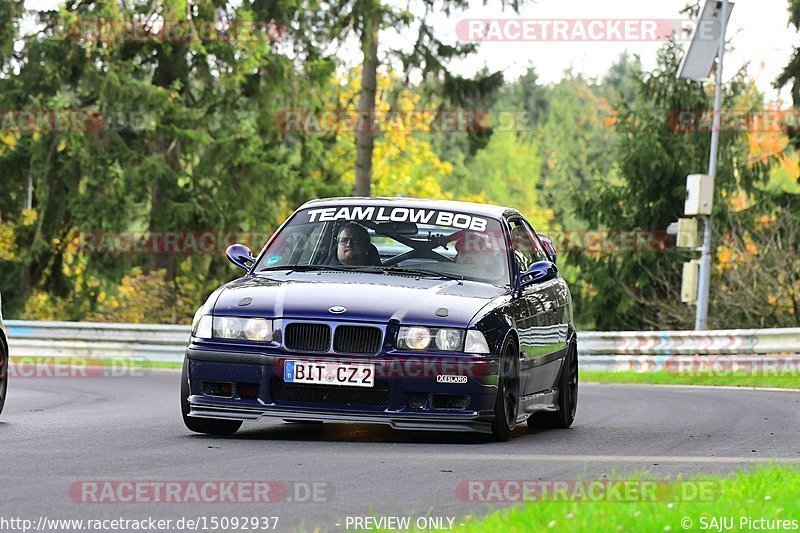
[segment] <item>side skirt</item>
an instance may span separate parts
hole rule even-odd
[[[523,422],[533,413],[539,411],[548,411],[553,412],[558,411],[558,389],[549,389],[549,390],[525,396],[520,399],[518,423]]]

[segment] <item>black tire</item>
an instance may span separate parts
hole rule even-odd
[[[0,340],[0,361],[3,361],[0,365],[0,414],[2,412],[7,394],[9,375],[9,357],[4,351],[2,340]]]
[[[224,436],[233,434],[242,426],[242,421],[204,418],[192,417],[188,416],[190,409],[188,398],[190,394],[188,371],[188,359],[184,359],[182,370],[181,383],[181,408],[183,420],[186,427],[192,432]]]
[[[555,412],[544,412],[534,413],[527,421],[529,428],[534,429],[550,428],[555,429],[565,429],[570,427],[574,420],[577,408],[579,373],[577,351],[577,340],[575,335],[573,334],[568,344],[566,357],[559,377],[558,396],[558,404],[559,410]]]
[[[492,435],[494,440],[502,442],[509,439],[515,427],[519,404],[519,366],[518,349],[514,341],[510,340],[506,344],[500,359],[500,369],[498,379],[498,388],[494,411],[495,417],[492,423]]]

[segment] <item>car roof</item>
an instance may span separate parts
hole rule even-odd
[[[367,205],[401,207],[425,209],[439,209],[489,217],[499,219],[513,215],[521,215],[518,210],[512,208],[488,204],[447,200],[414,198],[410,197],[335,197],[329,198],[312,200],[303,204],[299,209],[310,207],[333,207],[353,205]]]

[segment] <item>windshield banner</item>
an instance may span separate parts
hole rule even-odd
[[[407,222],[421,224],[427,224],[479,231],[486,231],[489,221],[485,218],[467,214],[447,211],[401,207],[371,206],[344,206],[342,207],[330,207],[307,210],[299,214],[302,223],[307,222],[351,221],[394,222]]]

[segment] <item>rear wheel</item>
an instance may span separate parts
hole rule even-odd
[[[527,423],[530,429],[547,428],[568,428],[572,425],[576,413],[577,405],[579,376],[577,350],[577,341],[574,334],[568,343],[567,352],[559,379],[558,396],[558,412],[543,412],[535,413],[528,419]]]
[[[224,436],[233,434],[242,426],[242,421],[204,418],[192,417],[188,416],[190,411],[189,398],[190,392],[188,372],[188,359],[184,359],[182,370],[181,383],[181,407],[184,424],[187,428],[193,432]]]
[[[492,425],[492,435],[496,441],[507,441],[515,428],[519,402],[519,361],[517,348],[513,340],[507,343],[500,360],[500,370],[498,380],[498,388],[494,411],[495,415]]]

